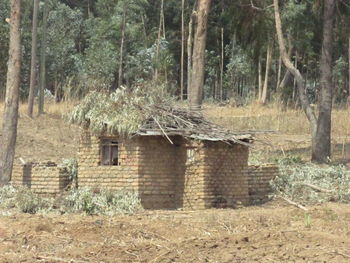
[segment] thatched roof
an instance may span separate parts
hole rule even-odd
[[[172,143],[170,136],[182,136],[186,138],[195,139],[206,141],[221,141],[229,143],[237,143],[249,146],[252,139],[251,134],[245,133],[233,133],[208,121],[199,113],[177,108],[173,106],[170,97],[161,88],[137,87],[130,91],[124,87],[111,94],[97,92],[93,92],[87,95],[85,99],[78,105],[73,110],[68,116],[68,120],[72,123],[88,126],[91,131],[96,134],[108,133],[126,137],[139,136],[152,136],[161,135],[166,137]]]
[[[207,120],[199,113],[189,111],[185,109],[178,108],[162,105],[151,105],[153,106],[144,108],[149,114],[149,118],[143,122],[136,134],[141,136],[158,135],[162,135],[167,137],[171,142],[170,136],[178,135],[187,138],[208,141],[221,141],[246,145],[248,146],[252,139],[252,135],[247,133],[233,133]]]

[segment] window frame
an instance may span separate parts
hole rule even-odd
[[[101,138],[100,141],[100,166],[120,166],[119,149],[120,144],[119,141],[111,138]],[[108,163],[106,164],[105,165],[104,161],[106,158],[107,157],[103,154],[107,151],[105,151],[105,147],[107,147],[109,155],[107,161],[108,159]],[[113,149],[116,149],[117,155],[117,160],[116,164],[114,164],[113,157]]]
[[[186,163],[187,165],[194,164],[195,162],[196,149],[198,148],[194,147],[186,147]]]

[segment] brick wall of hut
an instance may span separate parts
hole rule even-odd
[[[249,199],[250,203],[254,205],[263,203],[268,201],[269,197],[268,197],[272,190],[270,186],[270,181],[279,175],[279,169],[277,165],[273,164],[264,164],[266,165],[249,166],[248,171]]]
[[[193,166],[188,168],[185,177],[186,179],[184,199],[185,197],[184,208],[200,209],[214,207],[235,207],[238,205],[248,203],[248,192],[247,169],[248,151],[247,147],[236,145],[232,146],[221,142],[204,142],[197,148],[197,159]]]
[[[207,190],[209,193],[207,202],[215,206],[230,207],[235,207],[241,205],[248,205],[248,182],[247,178],[248,162],[249,149],[245,146],[235,144],[233,146],[220,142],[205,142],[206,158],[205,162],[207,166],[207,170],[206,175],[209,179]]]
[[[123,190],[121,189],[136,191],[138,190],[138,173],[140,149],[137,139],[126,141],[118,140],[118,151],[119,165],[117,166],[101,165],[101,138],[92,135],[86,130],[81,134],[78,156],[78,187],[107,188],[114,190]]]
[[[178,208],[191,209],[202,209],[214,207],[233,207],[250,204],[259,204],[267,201],[271,190],[269,182],[279,174],[277,165],[248,166],[248,148],[240,145],[230,145],[220,142],[207,142],[191,141],[176,137],[170,137],[174,144],[172,144],[165,138],[161,136],[140,137],[125,141],[118,140],[119,166],[101,166],[101,139],[91,135],[85,130],[82,135],[79,150],[78,187],[105,188],[116,190],[126,189],[138,192],[142,203],[145,208],[162,209],[174,209]],[[35,193],[46,194],[55,194],[61,192],[69,183],[69,176],[65,169],[51,163],[34,164],[30,163],[23,165],[16,164],[13,169],[11,184],[29,186]]]
[[[11,183],[15,186],[26,186],[31,189],[34,193],[48,195],[56,194],[60,192],[67,187],[70,182],[68,172],[63,168],[59,167],[55,164],[41,163],[29,163],[24,165],[18,164],[14,165],[11,179]]]
[[[170,143],[166,138],[159,136],[154,136],[150,137],[142,137],[138,139],[140,152],[139,159],[139,189],[138,189],[142,204],[146,208],[155,208],[159,209],[164,208],[173,209],[181,206],[178,201],[181,190],[181,182],[179,181],[180,175],[184,173],[185,150],[182,146],[182,138],[171,137],[173,144]]]
[[[202,209],[215,206],[220,207],[233,207],[240,203],[248,204],[247,160],[249,156],[247,147],[237,145],[231,146],[221,142],[197,142],[171,136],[172,144],[165,138],[161,136],[143,136],[126,141],[118,140],[120,166],[100,166],[101,152],[101,139],[90,135],[88,131],[84,131],[79,149],[79,158],[78,183],[79,187],[84,186],[100,188],[121,189],[133,190],[138,192],[144,207],[158,209],[167,208]],[[190,161],[188,155],[189,150],[193,151],[193,155]]]
[[[183,145],[184,159],[183,168],[184,168],[182,172],[179,176],[177,188],[178,197],[177,201],[178,203],[178,207],[182,207],[185,209],[202,209],[206,208],[206,204],[204,200],[205,190],[205,181],[203,178],[203,174],[205,170],[205,160],[204,149],[202,143],[198,142],[188,142]],[[192,158],[189,160],[188,151],[192,151]]]

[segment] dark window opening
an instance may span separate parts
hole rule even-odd
[[[115,166],[120,165],[119,162],[118,154],[119,150],[118,147],[118,143],[117,141],[107,140],[102,140],[101,149],[101,165],[111,166]]]

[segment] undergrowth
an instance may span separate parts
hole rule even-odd
[[[89,188],[77,188],[69,192],[63,199],[63,206],[62,204],[63,211],[70,212],[83,212],[90,215],[95,214],[100,214],[111,215],[121,213],[133,213],[142,210],[142,206],[139,198],[136,193],[124,190],[117,191],[113,191],[104,189],[98,191],[94,191]]]
[[[280,175],[270,182],[275,196],[280,195],[300,204],[311,205],[332,201],[333,202],[350,203],[350,176],[347,172],[345,167],[341,165],[333,166],[327,166],[323,167],[312,163],[303,163],[298,159],[286,159],[279,162]]]
[[[78,168],[78,163],[77,159],[73,158],[71,159],[64,159],[62,164],[61,166],[65,168],[68,174],[70,182],[73,187],[77,187]]]
[[[8,185],[0,188],[0,208],[4,209],[9,209],[14,208],[21,212],[34,214],[40,212],[46,212],[52,210],[53,200],[52,198],[47,198],[41,197],[33,193],[29,188],[25,187],[16,187],[16,188],[11,185]]]
[[[124,214],[126,213],[130,214],[142,210],[142,206],[137,194],[126,190],[114,191],[109,190],[93,191],[92,189],[86,188],[73,189],[62,194],[62,195],[55,199],[51,197],[46,198],[36,194],[26,187],[15,187],[11,185],[8,185],[0,188],[0,209],[14,209],[20,212],[33,214],[38,213],[46,213],[58,211],[61,213],[84,213],[90,215],[96,215],[101,214],[105,215]]]

